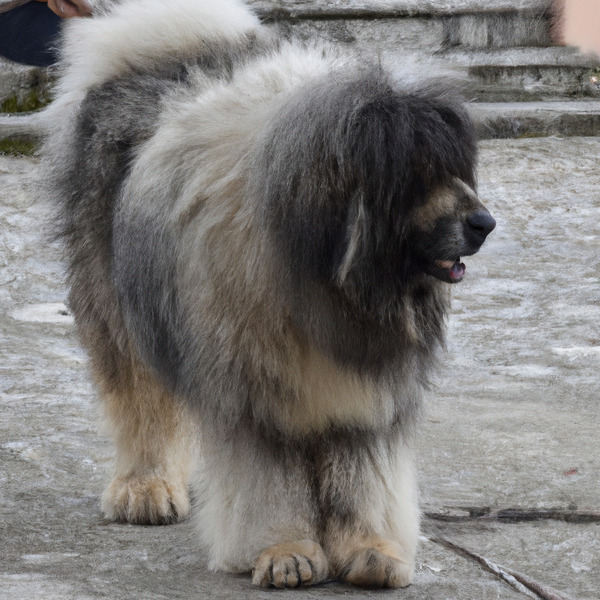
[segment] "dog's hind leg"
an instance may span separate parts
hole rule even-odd
[[[138,362],[134,360],[118,365],[118,381],[100,381],[105,413],[116,447],[114,474],[103,495],[102,508],[108,519],[139,524],[165,524],[182,520],[188,515],[190,507],[188,484],[196,453],[197,437],[196,430],[183,404],[178,402],[159,381]],[[124,363],[125,359],[121,356],[119,360]]]

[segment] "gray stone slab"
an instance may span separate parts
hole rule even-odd
[[[423,510],[443,515],[447,507],[512,508],[544,508],[600,510],[600,408],[597,401],[598,370],[600,366],[600,275],[597,258],[600,254],[600,173],[598,169],[600,138],[544,139],[488,141],[481,144],[480,192],[499,224],[479,255],[467,259],[467,279],[455,287],[448,348],[427,405],[419,442],[420,483]],[[188,524],[159,528],[116,525],[102,521],[98,498],[110,466],[111,449],[105,434],[98,432],[95,396],[69,315],[64,313],[64,291],[59,248],[48,237],[51,210],[44,201],[44,182],[35,180],[35,161],[0,156],[0,507],[0,599],[51,599],[273,598],[281,593],[252,589],[248,577],[209,573]],[[600,550],[598,525],[545,521],[541,524],[441,523],[425,519],[425,538],[442,537],[581,600],[597,598]],[[396,592],[370,592],[333,584],[292,594],[299,599],[340,597],[421,599],[492,600],[525,597],[469,559],[426,539],[421,545],[415,586]]]
[[[593,83],[594,71],[600,63],[596,58],[583,55],[573,48],[560,47],[535,48],[515,48],[444,51],[433,55],[437,64],[436,68],[443,72],[444,68],[464,73],[470,85],[469,92],[474,100],[485,102],[503,102],[569,100],[600,97],[598,86]],[[404,59],[402,50],[391,48],[381,53],[390,61],[401,63]]]
[[[51,70],[21,65],[0,57],[0,109],[14,111],[34,108],[47,102],[50,97],[50,91],[53,79]]]
[[[448,66],[464,72],[471,84],[471,97],[480,101],[489,102],[549,101],[600,97],[597,85],[593,83],[593,70],[600,64],[596,58],[583,55],[572,48],[558,47],[546,48],[514,48],[465,51],[461,50],[444,52],[436,55],[436,59]]]
[[[482,142],[479,175],[480,196],[497,219],[499,225],[479,254],[467,259],[467,278],[455,289],[449,336],[449,352],[431,397],[424,447],[452,448],[452,453],[436,453],[436,463],[424,472],[428,500],[433,507],[452,499],[463,504],[470,498],[486,506],[552,506],[598,508],[600,496],[600,406],[597,395],[600,361],[600,196],[600,138],[542,139]],[[456,419],[452,428],[443,426],[447,418]]]
[[[46,129],[46,123],[45,114],[38,112],[27,114],[14,114],[6,115],[0,114],[0,139],[29,140],[35,141],[41,137]]]
[[[465,52],[460,50],[444,52],[443,58],[452,63],[466,67],[550,67],[557,66],[593,68],[600,65],[599,59],[580,53],[576,49],[568,47],[522,48],[515,47],[503,49],[487,49]]]
[[[417,18],[401,19],[383,18],[375,20],[353,19],[329,19],[286,21],[278,21],[277,25],[280,31],[285,35],[306,40],[313,39],[336,43],[361,49],[373,53],[377,53],[394,48],[398,49],[418,51],[422,54],[429,55],[444,48],[445,30],[444,22],[440,19]]]
[[[368,5],[371,9],[359,9],[353,2],[320,2],[304,3],[300,10],[294,2],[268,3],[251,3],[265,21],[277,24],[284,29],[302,37],[317,37],[338,42],[356,42],[363,47],[373,40],[377,48],[379,40],[388,48],[392,45],[405,49],[418,49],[427,54],[454,47],[471,48],[498,48],[519,46],[538,47],[554,45],[550,32],[551,26],[551,14],[544,3],[513,2],[509,11],[494,3],[469,2],[469,12],[464,12],[457,6],[447,2],[433,3],[438,7],[433,13],[426,3],[407,2],[402,11],[398,3],[373,2]],[[396,10],[388,9],[392,4],[396,6]]]
[[[506,16],[475,15],[453,16],[442,18],[429,18],[425,15],[408,18],[388,18],[369,19],[353,18],[337,19],[331,18],[309,19],[279,19],[272,22],[286,35],[305,39],[318,39],[345,45],[352,45],[373,52],[387,51],[391,49],[419,51],[422,55],[432,55],[451,48],[473,49],[488,48],[507,48],[515,46],[541,47],[551,45],[547,23],[537,17],[530,18],[512,13]]]
[[[590,100],[546,102],[488,103],[471,103],[468,108],[476,124],[480,139],[498,139],[547,136],[600,136],[600,101]]]
[[[453,14],[440,18],[444,25],[444,47],[483,48],[499,48],[524,46],[531,47],[540,47],[551,46],[555,44],[551,34],[551,15],[544,12],[526,11],[484,13],[483,12],[472,14]]]
[[[249,0],[247,3],[262,13],[270,13],[277,10],[280,14],[305,17],[312,16],[317,17],[331,15],[340,16],[357,15],[370,16],[387,15],[408,16],[422,14],[434,16],[465,13],[513,11],[543,11],[550,7],[552,0],[375,0],[302,0]]]
[[[598,98],[598,87],[592,83],[593,73],[588,68],[548,66],[544,67],[490,67],[485,66],[469,68],[467,72],[471,83],[470,92],[470,98],[482,102],[511,102],[563,101]]]

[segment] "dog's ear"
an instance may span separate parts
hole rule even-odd
[[[353,195],[348,212],[346,232],[345,250],[342,255],[341,260],[337,268],[336,279],[338,286],[343,287],[350,271],[354,266],[364,260],[365,250],[367,246],[368,228],[367,217],[364,204],[362,192],[356,191]]]

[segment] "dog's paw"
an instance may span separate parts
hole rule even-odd
[[[252,583],[261,587],[290,588],[312,585],[322,582],[328,577],[329,567],[327,559],[320,545],[310,540],[302,540],[295,542],[278,544],[267,548],[261,553],[254,569]]]
[[[394,543],[382,542],[373,547],[362,549],[353,554],[345,566],[340,570],[339,578],[347,583],[361,587],[374,588],[394,588],[407,587],[412,583],[414,576],[414,566],[401,558],[401,553]]]
[[[102,508],[106,517],[111,520],[136,524],[143,524],[160,525],[174,523],[184,519],[189,515],[190,504],[187,486],[181,484],[171,483],[160,477],[152,476],[150,477],[118,477],[113,480],[105,491],[102,501]]]

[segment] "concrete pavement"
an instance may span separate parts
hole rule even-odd
[[[480,194],[499,224],[479,255],[467,259],[466,281],[455,287],[448,348],[429,398],[419,440],[421,502],[425,515],[415,585],[405,590],[376,592],[360,590],[334,583],[298,592],[273,592],[252,588],[248,577],[209,573],[188,524],[154,528],[105,523],[99,511],[99,496],[110,468],[111,450],[106,434],[99,433],[94,393],[65,303],[59,247],[48,239],[46,227],[51,210],[44,201],[43,182],[36,181],[35,159],[0,156],[0,540],[0,599],[55,599],[272,598],[283,595],[300,599],[341,597],[446,600],[490,600],[529,597],[597,600],[600,596],[600,408],[598,397],[600,354],[600,138],[502,140],[481,142]]]

